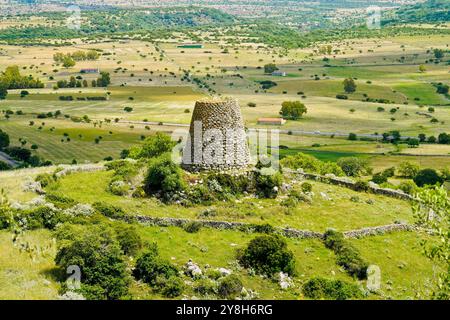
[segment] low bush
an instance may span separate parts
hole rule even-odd
[[[208,278],[204,278],[199,280],[195,282],[194,289],[195,292],[203,296],[212,295],[214,295],[218,293],[218,285],[215,281]]]
[[[360,192],[366,192],[370,190],[370,187],[368,182],[363,180],[358,180],[354,185],[354,190]]]
[[[184,225],[183,228],[186,232],[191,233],[195,233],[199,232],[202,227],[202,225],[201,223],[196,221],[192,221]]]
[[[55,260],[57,266],[65,272],[69,266],[75,265],[80,267],[82,275],[81,279],[82,285],[81,293],[88,299],[109,299],[114,300],[119,299],[128,295],[128,287],[130,283],[130,276],[125,258],[118,242],[115,237],[114,233],[111,229],[104,225],[81,226],[81,225],[65,224],[58,228],[55,234],[58,241],[58,251]]]
[[[182,171],[179,166],[172,162],[170,154],[166,154],[158,158],[154,159],[150,162],[144,184],[144,190],[148,196],[160,193],[164,199],[168,199],[173,193],[181,191],[185,189],[186,185],[182,177]]]
[[[340,280],[333,280],[327,279],[320,277],[316,277],[309,280],[303,285],[302,290],[303,294],[308,298],[316,300],[324,299],[339,300],[344,300],[360,298],[362,297],[362,293],[358,286],[354,284]]]
[[[339,232],[332,230],[326,230],[324,237],[324,243],[326,247],[334,251],[336,255],[337,259],[337,264],[341,266],[352,276],[354,276],[361,280],[367,278],[367,273],[368,263],[361,258],[358,250],[352,246],[349,242],[345,240],[343,234]]]
[[[77,204],[78,203],[74,200],[68,197],[58,194],[51,193],[47,193],[45,196],[46,200],[52,203],[58,208],[63,209],[67,209]]]
[[[105,202],[94,202],[92,206],[97,212],[109,218],[116,219],[121,219],[125,218],[126,214],[124,210],[122,208],[109,204]]]
[[[273,174],[267,174],[255,173],[255,187],[257,195],[261,197],[268,198],[276,198],[277,196],[283,180],[283,177],[281,173],[278,172]]]
[[[158,250],[156,245],[153,245],[149,248],[137,259],[135,268],[133,273],[136,279],[140,280],[153,286],[157,286],[158,282],[160,283],[162,279],[157,280],[158,277],[163,277],[167,279],[177,276],[179,272],[176,266],[167,261],[166,261],[159,256]]]
[[[416,184],[412,181],[404,181],[403,183],[402,181],[398,187],[398,189],[399,189],[405,193],[410,195],[414,195],[417,192],[418,188]]]
[[[156,282],[155,286],[157,289],[164,297],[169,298],[174,298],[179,296],[183,293],[184,287],[184,282],[179,277],[175,276],[171,276],[170,278],[166,278],[165,276],[158,276],[156,280]]]
[[[337,163],[339,166],[347,176],[357,177],[361,175],[367,174],[371,174],[372,170],[369,165],[366,159],[364,159],[356,157],[346,157],[339,159]]]
[[[233,299],[237,297],[242,291],[243,287],[243,285],[240,279],[235,275],[229,275],[221,280],[219,285],[218,290],[219,295],[223,298],[229,299]]]
[[[371,181],[379,185],[388,181],[388,178],[382,173],[377,173],[372,177]]]
[[[48,173],[44,173],[36,176],[35,181],[40,183],[43,188],[47,187],[50,184],[56,181],[56,177],[53,175]]]
[[[130,256],[134,256],[142,247],[143,243],[141,237],[138,232],[136,226],[125,223],[119,223],[114,226],[115,234],[116,232],[116,237],[119,243],[122,250],[126,255]]]
[[[312,184],[308,182],[303,182],[301,186],[302,192],[307,193],[311,192],[313,188]]]
[[[293,275],[295,272],[295,261],[293,253],[288,248],[285,239],[277,235],[262,235],[253,239],[243,251],[238,254],[238,259],[243,266],[247,268],[253,268],[257,273],[261,274],[272,275],[278,272],[283,272]]]
[[[70,218],[69,216],[59,211],[57,211],[46,206],[42,206],[26,212],[20,216],[26,219],[27,223],[27,229],[33,229],[46,228],[51,230],[55,229],[58,225],[63,223],[69,220]]]
[[[248,175],[235,175],[224,173],[215,173],[207,176],[206,181],[210,189],[215,189],[214,192],[227,193],[235,195],[239,195],[246,191],[249,191],[251,188],[251,183]],[[219,190],[217,190],[216,184],[218,184]]]
[[[306,172],[311,173],[315,173],[323,175],[330,174],[337,176],[344,176],[345,174],[341,168],[337,164],[333,162],[323,162],[312,156],[301,153],[297,153],[296,155],[284,157],[280,162],[280,163],[283,168],[287,168],[296,170],[298,169],[302,169]]]

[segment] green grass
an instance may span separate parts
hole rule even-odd
[[[429,260],[421,254],[421,250],[419,242],[425,235],[414,233],[396,233],[385,235],[350,241],[360,250],[362,257],[371,263],[380,267],[381,271],[381,289],[385,298],[402,299],[408,299],[427,298],[429,293],[430,286],[434,278],[433,266]]]
[[[35,254],[31,254],[24,251],[20,251],[18,247],[13,246],[12,237],[12,233],[5,231],[0,231],[0,300],[10,299],[31,300],[49,300],[56,299],[58,295],[59,285],[55,280],[53,275],[55,266],[53,261],[56,253],[55,243],[53,242],[49,231],[45,230],[37,230],[39,231],[27,232],[23,238],[22,243],[27,243],[32,247],[39,248],[40,253]]]
[[[446,99],[444,95],[438,94],[434,86],[428,83],[401,83],[403,84],[394,85],[393,88],[398,91],[406,95],[412,103],[413,102],[419,105],[421,104],[426,105],[450,105],[450,100]],[[415,101],[414,99],[418,98],[421,100]]]
[[[399,220],[409,222],[413,221],[410,206],[407,202],[387,197],[355,192],[351,190],[339,187],[316,182],[312,182],[315,195],[312,204],[302,203],[293,209],[288,210],[280,204],[280,200],[246,198],[235,202],[215,203],[212,207],[216,209],[217,215],[211,219],[219,220],[261,224],[268,223],[274,226],[287,227],[324,232],[327,228],[333,228],[344,231],[366,227],[390,224]],[[81,203],[92,203],[98,201],[103,201],[115,204],[125,209],[128,213],[153,216],[199,219],[199,214],[212,206],[185,207],[177,205],[163,205],[154,199],[137,199],[115,196],[107,191],[108,183],[112,172],[96,172],[94,173],[76,173],[65,177],[52,187],[48,188],[50,192],[56,192],[72,198]],[[334,200],[330,201],[322,199],[319,192],[324,192]],[[352,197],[359,197],[359,202],[350,201]],[[374,204],[366,203],[369,199],[373,200]]]
[[[219,231],[203,227],[198,233],[187,233],[182,228],[170,227],[166,228],[138,226],[138,231],[145,242],[157,242],[161,256],[181,268],[191,259],[203,268],[208,265],[212,268],[225,268],[230,269],[241,278],[246,289],[256,290],[259,299],[302,299],[300,286],[311,277],[319,276],[334,279],[353,281],[336,263],[334,252],[326,249],[320,240],[301,240],[287,239],[289,249],[293,251],[296,262],[297,275],[294,279],[295,289],[281,290],[276,282],[269,279],[249,275],[246,270],[236,269],[236,251],[244,246],[257,235],[225,230]],[[412,232],[401,232],[392,234],[377,236],[361,239],[350,240],[360,251],[363,258],[371,264],[379,266],[381,270],[381,295],[372,294],[367,298],[372,299],[388,298],[399,299],[417,298],[416,294],[420,293],[422,298],[426,298],[433,273],[432,265],[421,253],[418,243],[421,237]],[[26,232],[24,239],[33,245],[43,248],[42,253],[33,256],[20,250],[12,245],[10,232],[0,230],[0,247],[2,251],[0,258],[0,299],[57,299],[59,285],[54,275],[55,271],[54,257],[56,252],[50,231],[38,230]],[[146,285],[133,281],[129,289],[134,299],[162,299]],[[193,286],[186,286],[184,294],[188,296],[198,295],[194,293]]]

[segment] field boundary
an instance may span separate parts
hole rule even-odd
[[[136,216],[129,216],[124,219],[128,222],[133,222],[133,220],[143,225],[149,226],[172,227],[178,227],[182,228],[191,223],[198,223],[201,227],[205,227],[220,230],[233,230],[252,233],[257,232],[259,225],[237,222],[206,220],[199,220],[180,218],[156,217],[138,215]],[[379,235],[396,232],[407,232],[420,230],[419,228],[412,225],[400,223],[401,224],[394,224],[356,229],[343,232],[345,237],[351,239],[356,239]],[[324,239],[324,233],[306,230],[302,230],[290,228],[275,227],[273,231],[288,238],[305,239]]]

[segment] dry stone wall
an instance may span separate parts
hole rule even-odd
[[[223,100],[213,100],[197,101],[193,113],[191,122],[189,135],[186,146],[183,153],[182,167],[189,171],[194,171],[213,170],[217,171],[235,169],[240,169],[248,167],[250,163],[250,155],[246,136],[245,129],[240,107],[236,100],[230,99]]]

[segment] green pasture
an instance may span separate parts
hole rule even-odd
[[[410,222],[412,218],[410,204],[404,201],[381,196],[358,193],[348,189],[314,182],[313,186],[315,194],[312,204],[303,203],[290,211],[281,205],[280,200],[272,200],[245,198],[238,202],[214,203],[212,207],[216,209],[217,214],[213,219],[229,221],[237,221],[249,223],[269,223],[275,226],[296,228],[323,232],[328,228],[334,228],[343,231],[371,226],[390,224],[400,220]],[[105,201],[122,207],[130,214],[197,219],[201,218],[201,213],[212,206],[198,206],[194,208],[189,208],[176,205],[160,205],[155,199],[134,199],[115,196],[107,191],[109,180],[111,176],[111,172],[97,172],[95,173],[78,173],[65,177],[49,188],[49,192],[53,192],[64,195],[82,203],[92,203],[98,201]],[[330,201],[322,199],[319,192],[324,192],[334,200]],[[360,200],[355,203],[350,199],[356,195]],[[367,204],[368,199],[373,199],[374,204]],[[84,185],[82,190],[75,186]]]

